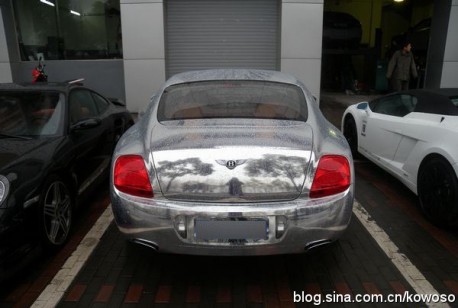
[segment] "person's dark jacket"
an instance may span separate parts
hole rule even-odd
[[[417,78],[417,71],[415,62],[413,56],[411,52],[405,53],[401,50],[397,50],[393,55],[389,62],[386,77],[389,79],[394,78],[392,79],[397,79],[406,81],[410,80],[410,74],[413,78]]]

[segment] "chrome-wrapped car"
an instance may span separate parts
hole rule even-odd
[[[184,73],[172,77],[153,98],[144,116],[120,140],[113,156],[111,183],[112,207],[119,230],[134,242],[151,247],[162,252],[217,255],[259,255],[303,252],[311,248],[338,239],[348,226],[352,211],[354,184],[353,162],[348,144],[340,132],[324,118],[310,92],[294,77],[280,72],[253,70],[210,70]]]

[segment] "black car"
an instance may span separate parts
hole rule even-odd
[[[73,211],[88,191],[101,181],[108,172],[112,152],[118,139],[134,123],[131,115],[119,101],[112,101],[80,84],[69,83],[28,85],[0,84],[0,280],[19,265],[18,260],[33,251],[36,246],[43,246],[51,250],[57,249],[65,243],[71,230]]]

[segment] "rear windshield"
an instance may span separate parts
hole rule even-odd
[[[307,106],[305,97],[301,89],[297,86],[289,84],[260,81],[205,81],[175,85],[166,89],[161,98],[158,109],[158,121],[216,118],[252,118],[307,121]]]

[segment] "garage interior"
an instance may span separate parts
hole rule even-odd
[[[411,81],[410,88],[424,88],[424,82],[434,6],[433,0],[406,0],[402,1],[388,0],[324,0],[322,66],[321,86],[324,91],[343,91],[348,94],[359,93],[385,93],[390,90],[385,76],[388,62],[391,56],[399,47],[406,38],[412,43],[412,50],[416,63],[419,77]]]

